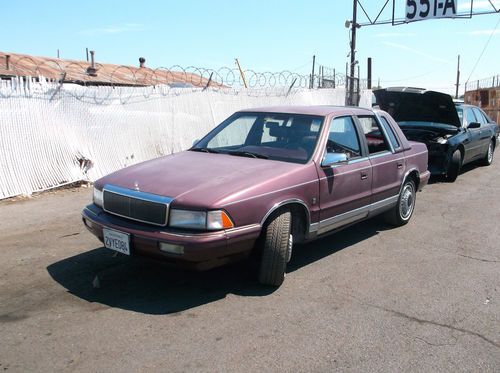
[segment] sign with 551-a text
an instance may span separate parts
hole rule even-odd
[[[456,16],[457,12],[457,0],[406,0],[406,22],[411,22],[421,20],[439,18],[452,18]]]

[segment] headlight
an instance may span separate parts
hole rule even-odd
[[[100,207],[103,207],[103,191],[98,189],[94,187],[93,190],[93,203]]]
[[[449,141],[447,140],[453,135],[448,134],[446,135],[445,135],[441,137],[436,138],[435,141],[440,144],[445,144]]]
[[[193,211],[185,210],[171,209],[170,214],[169,225],[172,227],[184,228],[197,229],[206,229],[206,212],[200,211]]]
[[[232,228],[234,225],[228,215],[223,211],[211,211],[207,212],[203,211],[195,211],[175,209],[171,209],[170,212],[169,226],[178,228],[182,228],[202,230],[216,230]]]

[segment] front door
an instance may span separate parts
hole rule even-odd
[[[479,147],[478,156],[479,157],[485,156],[488,150],[489,145],[491,141],[491,133],[488,128],[489,122],[485,116],[479,108],[473,108],[476,118],[481,125],[480,132],[479,130],[480,142],[481,146]]]
[[[463,143],[465,151],[463,162],[464,164],[473,160],[477,158],[481,151],[481,128],[467,128],[468,125],[473,122],[478,122],[478,121],[471,107],[465,108],[465,116],[466,124],[465,122],[466,130],[466,138]]]
[[[347,155],[347,161],[320,167],[319,171],[320,189],[320,221],[318,229],[318,234],[324,233],[349,223],[362,219],[368,215],[371,194],[372,172],[370,161],[367,157],[359,139],[360,134],[351,116],[333,118],[329,126],[329,134],[325,153],[339,153]]]

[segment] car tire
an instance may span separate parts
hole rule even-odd
[[[406,225],[409,221],[413,213],[415,205],[416,199],[416,187],[415,183],[413,179],[406,179],[401,189],[396,206],[395,206],[385,214],[385,220],[390,224],[396,226],[401,226]]]
[[[457,178],[461,169],[462,165],[462,156],[461,152],[457,148],[452,155],[448,169],[446,175],[446,181],[450,182],[454,182]]]
[[[286,265],[291,256],[292,243],[291,230],[291,212],[288,210],[281,210],[273,216],[266,226],[260,266],[258,279],[261,284],[278,287],[283,283],[285,276]]]
[[[484,158],[482,159],[481,164],[485,166],[487,166],[491,165],[493,161],[493,157],[495,148],[495,144],[494,140],[491,140],[489,144],[488,150]]]

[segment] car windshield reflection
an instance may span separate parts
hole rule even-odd
[[[303,164],[308,162],[312,156],[324,121],[324,117],[311,115],[255,112],[240,112],[232,116],[218,126],[189,150],[216,153],[223,153],[236,156],[283,161]]]

